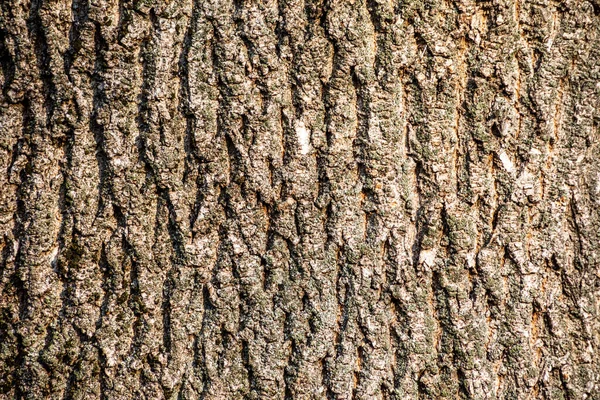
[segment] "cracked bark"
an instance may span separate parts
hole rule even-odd
[[[600,399],[598,350],[600,345],[600,153],[600,3],[594,1],[354,0],[170,0],[6,0],[0,4],[0,371],[0,399],[455,399]]]

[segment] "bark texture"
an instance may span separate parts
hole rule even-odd
[[[509,0],[3,0],[0,11],[0,399],[600,399],[600,0]]]

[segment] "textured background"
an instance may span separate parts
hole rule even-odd
[[[233,0],[3,0],[0,9],[0,399],[600,399],[600,2],[579,0],[395,0]]]

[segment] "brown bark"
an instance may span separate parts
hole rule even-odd
[[[600,399],[600,246],[600,35],[599,1],[354,0],[4,0],[0,8],[0,399]]]

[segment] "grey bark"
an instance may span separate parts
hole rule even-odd
[[[600,2],[577,0],[395,0],[4,0],[0,10],[0,399],[600,399],[600,151]]]

